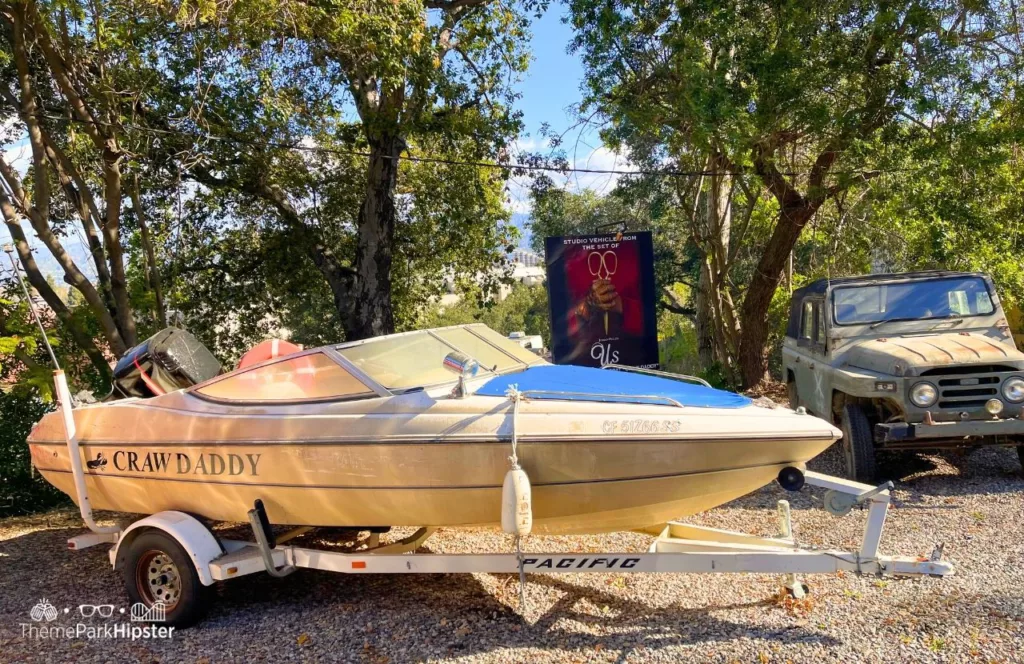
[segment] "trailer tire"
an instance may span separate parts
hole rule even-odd
[[[159,601],[165,605],[163,620],[156,612],[152,621],[142,618],[142,622],[150,622],[157,626],[163,625],[184,628],[195,624],[204,616],[208,608],[212,588],[203,585],[196,570],[187,553],[175,538],[158,529],[152,529],[137,536],[130,544],[122,570],[126,590],[132,604],[133,620],[141,620],[136,614],[136,604],[142,604],[148,611]]]
[[[876,478],[875,450],[871,424],[863,409],[858,404],[847,404],[843,407],[841,419],[841,427],[843,434],[843,446],[847,477],[854,480],[867,483],[873,483]]]

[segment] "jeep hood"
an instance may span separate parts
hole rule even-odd
[[[979,334],[965,334],[956,333],[870,339],[859,342],[847,352],[845,363],[849,366],[893,376],[915,375],[924,369],[941,366],[1006,363],[1024,367],[1024,355],[1013,347],[988,338]]]

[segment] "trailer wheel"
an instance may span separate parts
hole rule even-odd
[[[140,535],[131,542],[122,571],[127,593],[133,605],[133,616],[136,615],[135,605],[140,603],[149,610],[159,603],[164,606],[164,617],[160,619],[159,612],[153,614],[153,624],[180,627],[187,627],[196,623],[206,612],[211,589],[202,584],[195,567],[182,547],[173,537],[159,530],[153,529]]]
[[[862,482],[871,483],[875,481],[876,471],[874,442],[870,423],[862,408],[855,404],[846,404],[843,409],[841,419],[841,427],[843,434],[843,446],[846,465],[847,476],[851,479]]]

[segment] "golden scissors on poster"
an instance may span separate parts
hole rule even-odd
[[[617,256],[615,252],[610,250],[604,252],[594,251],[589,254],[587,261],[590,274],[598,279],[607,280],[616,273],[618,264]],[[608,312],[604,311],[604,324],[605,334],[607,335],[609,331],[609,319]]]

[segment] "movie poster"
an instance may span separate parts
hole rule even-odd
[[[548,237],[545,244],[552,331],[552,350],[554,363],[599,367],[610,363],[658,369],[659,363],[656,326],[652,236],[649,231],[617,235]]]

